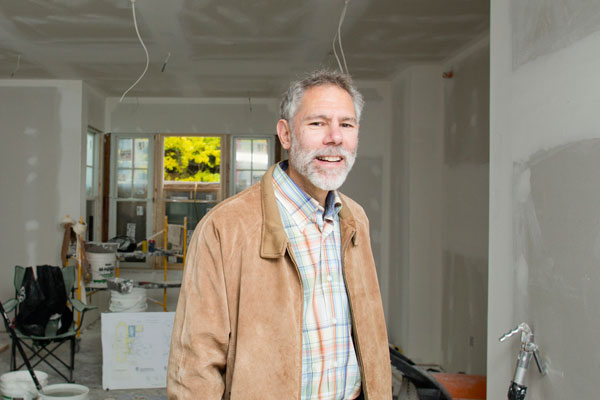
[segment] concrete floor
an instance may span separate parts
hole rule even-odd
[[[92,296],[90,303],[99,307],[97,311],[86,314],[80,342],[80,349],[75,358],[75,364],[74,379],[75,383],[86,386],[90,389],[89,400],[153,400],[166,399],[166,388],[148,389],[112,390],[107,391],[102,389],[102,350],[100,313],[108,310],[109,297],[107,292],[101,292]],[[143,271],[126,271],[121,275],[128,279],[141,280],[163,280],[162,271],[147,272]],[[48,384],[65,383],[62,378],[48,367],[41,364],[34,368],[48,373]],[[0,353],[0,375],[10,371],[10,348]],[[168,289],[168,311],[175,311],[178,293],[178,289]],[[147,297],[162,300],[162,290],[147,290]],[[148,311],[162,311],[162,307],[148,300]],[[169,271],[169,280],[181,279],[181,271]],[[0,345],[10,343],[7,332],[1,332],[0,337]],[[68,360],[68,345],[63,345],[60,354]]]
[[[89,299],[89,303],[97,306],[98,310],[86,314],[86,323],[82,331],[79,351],[75,357],[75,364],[74,379],[75,383],[86,386],[90,389],[89,400],[153,400],[166,399],[166,388],[146,389],[108,390],[102,390],[102,352],[100,312],[108,311],[109,294],[105,292],[98,292]],[[141,280],[163,280],[161,271],[126,271],[122,276],[128,279]],[[34,368],[48,373],[48,384],[65,383],[64,379],[57,374],[48,367],[41,364]],[[10,371],[10,348],[0,353],[0,375]],[[167,311],[175,311],[179,289],[168,289]],[[162,289],[147,290],[147,297],[162,300]],[[169,271],[168,280],[174,280],[181,279],[181,271]],[[162,311],[162,307],[148,300],[148,311]],[[3,331],[0,335],[0,346],[10,343],[7,333]],[[61,356],[68,359],[68,345],[63,345]],[[401,382],[394,381],[397,391]],[[20,355],[17,359],[20,361]]]
[[[75,383],[87,386],[90,390],[89,400],[151,400],[166,399],[166,388],[154,389],[118,390],[106,391],[102,389],[102,351],[100,327],[100,320],[96,320],[91,324],[82,332],[80,344],[80,350],[75,357],[75,364],[74,379]],[[57,374],[48,367],[41,364],[34,369],[48,373],[48,384],[64,383],[65,381]],[[10,360],[10,349],[0,352],[0,374],[9,372]],[[9,343],[8,337],[4,335],[3,343]],[[68,356],[68,351],[61,351],[61,355]],[[68,350],[68,345],[64,345],[64,350]]]

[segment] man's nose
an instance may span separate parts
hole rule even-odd
[[[330,124],[327,130],[327,134],[325,138],[326,144],[333,144],[338,145],[342,143],[343,137],[341,129],[339,125],[340,124]]]

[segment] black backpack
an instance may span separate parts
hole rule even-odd
[[[60,334],[66,332],[71,326],[73,319],[73,313],[67,305],[67,295],[61,268],[46,265],[37,267],[37,280],[34,275],[32,267],[26,268],[24,277],[18,295],[20,302],[14,325],[24,334],[31,336],[45,336],[47,324],[51,317],[57,316],[60,320],[58,331],[50,334]]]

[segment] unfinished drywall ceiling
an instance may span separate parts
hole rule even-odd
[[[347,31],[345,48],[350,55],[352,70],[357,76],[365,78],[371,77],[386,78],[398,71],[400,67],[427,62],[435,63],[445,59],[489,29],[489,1],[433,1],[429,0],[391,1],[372,1],[358,23]]]
[[[147,74],[131,93],[132,96],[215,97],[278,96],[290,78],[319,66],[338,67],[332,52],[332,42],[344,4],[343,0],[278,1],[274,0],[245,1],[191,0],[137,0],[135,4],[139,30],[150,52],[150,65]],[[129,0],[21,0],[17,1],[1,0],[0,5],[0,77],[80,79],[112,96],[118,96],[138,78],[145,66],[145,55],[135,33]],[[350,0],[342,32],[343,43],[350,72],[358,79],[388,78],[402,68],[416,62],[439,62],[486,31],[489,25],[489,2],[478,0]],[[168,62],[163,73],[162,68],[168,56]]]

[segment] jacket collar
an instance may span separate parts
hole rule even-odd
[[[264,174],[260,182],[262,215],[261,245],[260,254],[262,258],[278,258],[284,256],[287,248],[288,239],[282,224],[281,219],[275,196],[273,185],[273,172],[277,164],[275,164]],[[343,194],[341,197],[343,206],[339,213],[342,245],[343,250],[348,240],[352,239],[353,244],[357,245],[356,230],[356,223],[352,214],[345,203]]]

